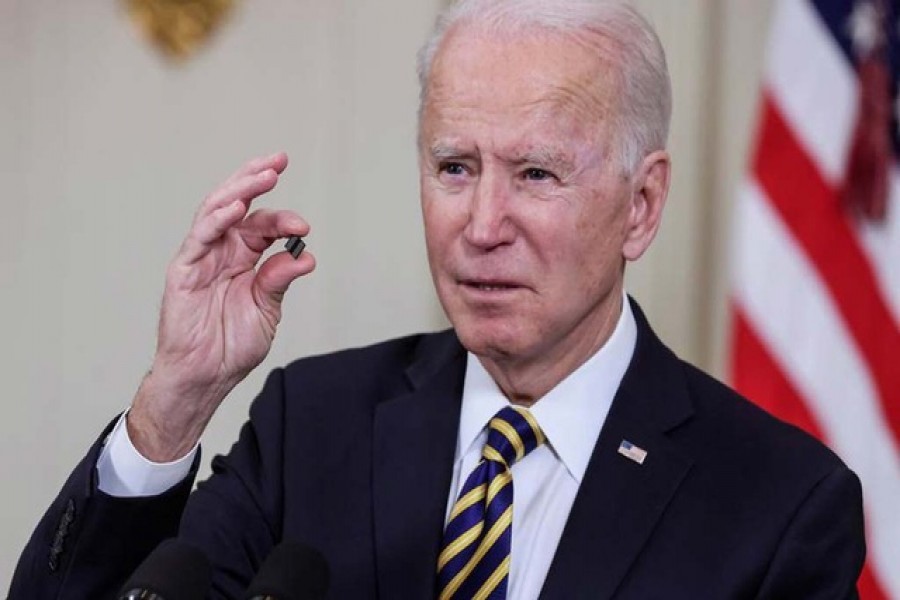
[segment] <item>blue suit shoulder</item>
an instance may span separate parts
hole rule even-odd
[[[845,467],[841,459],[823,443],[799,428],[772,415],[732,389],[689,363],[681,361],[687,387],[695,409],[694,417],[687,425],[696,429],[706,429],[703,435],[695,436],[698,445],[696,457],[714,452],[719,458],[728,457],[737,470],[746,463],[765,464],[769,473],[781,473],[787,477],[795,477],[805,480],[822,477],[836,468]]]
[[[340,397],[346,408],[357,402],[367,406],[408,391],[416,378],[439,366],[449,357],[463,351],[452,329],[434,333],[418,333],[372,344],[299,359],[284,367],[282,376],[287,397],[302,396],[304,404],[329,401],[333,398]]]

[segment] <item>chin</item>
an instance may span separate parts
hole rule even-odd
[[[442,294],[438,294],[445,312],[463,346],[469,351],[479,356],[497,360],[501,360],[524,356],[531,345],[529,341],[539,337],[536,332],[531,330],[532,321],[528,317],[529,312],[525,306],[476,307],[470,305],[456,294],[450,293]]]
[[[520,329],[509,324],[493,322],[489,319],[462,319],[454,322],[454,328],[463,346],[469,351],[478,356],[500,361],[525,356],[527,347],[527,337]]]

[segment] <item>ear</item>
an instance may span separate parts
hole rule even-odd
[[[633,261],[641,257],[653,240],[659,227],[670,184],[671,164],[669,154],[664,151],[655,151],[644,158],[633,177],[629,221],[623,246],[623,255],[626,260]]]

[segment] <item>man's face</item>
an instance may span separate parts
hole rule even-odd
[[[539,364],[596,349],[618,313],[624,266],[623,250],[630,219],[632,185],[609,155],[614,143],[611,117],[615,107],[614,79],[585,47],[555,35],[520,36],[497,40],[466,30],[450,33],[436,58],[422,114],[420,138],[420,187],[429,261],[438,296],[464,347],[489,361],[522,365]]]

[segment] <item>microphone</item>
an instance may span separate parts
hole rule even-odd
[[[330,574],[328,565],[325,559],[317,550],[300,543],[284,541],[273,550],[261,567],[249,587],[245,596],[246,600],[319,600],[324,599],[329,587]]]
[[[137,568],[123,587],[117,600],[203,600],[211,584],[212,572],[210,564],[203,552],[193,546],[176,539],[169,539],[162,542]]]

